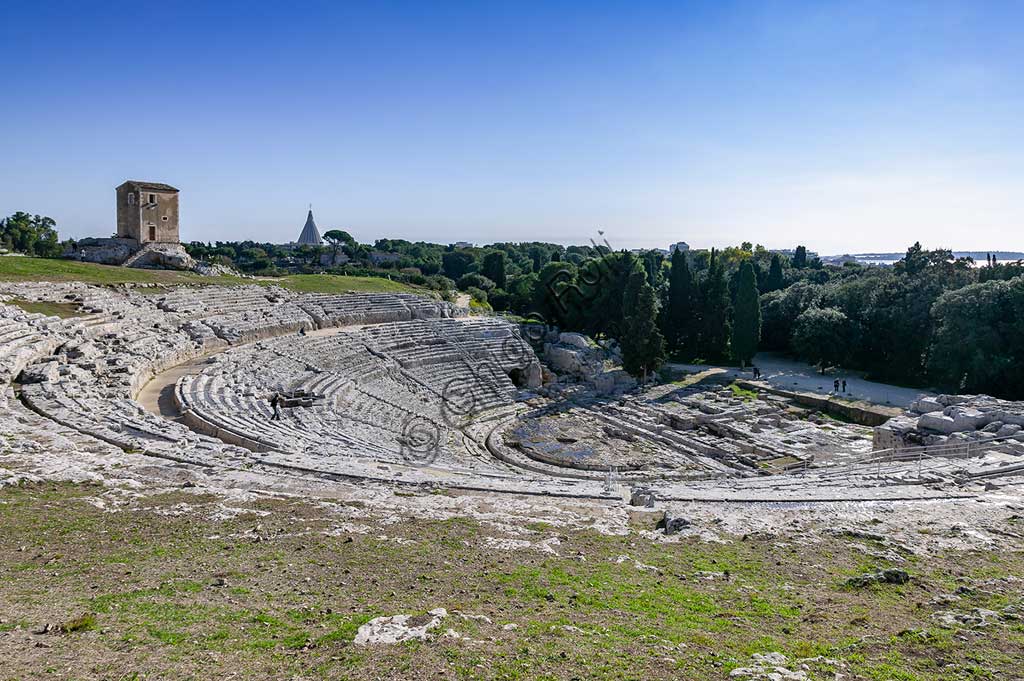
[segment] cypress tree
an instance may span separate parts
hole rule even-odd
[[[801,269],[807,266],[807,251],[805,246],[801,245],[796,247],[792,261],[793,268]]]
[[[716,251],[712,249],[708,271],[701,289],[701,311],[702,323],[699,352],[708,358],[721,358],[726,355],[729,335],[728,315],[729,311],[729,288],[724,276],[724,268]]]
[[[692,352],[696,321],[694,311],[694,301],[693,280],[686,255],[683,251],[677,250],[672,253],[669,281],[668,308],[666,312],[663,333],[672,352]]]
[[[769,272],[766,283],[765,292],[769,292],[782,289],[784,286],[784,278],[780,256],[777,253],[772,255]]]
[[[487,254],[484,258],[482,264],[482,274],[496,283],[497,288],[505,289],[507,282],[506,272],[505,253],[501,251],[494,251]]]
[[[731,349],[734,357],[740,360],[742,368],[751,360],[756,352],[760,338],[760,311],[759,298],[754,271],[750,261],[745,261],[741,264],[737,277],[737,286],[732,329]]]
[[[619,340],[623,357],[623,366],[628,373],[636,378],[645,379],[648,372],[652,372],[658,369],[664,361],[664,339],[656,325],[656,300],[654,291],[647,281],[646,272],[641,268],[637,268],[631,274],[623,297],[624,321],[624,329]]]

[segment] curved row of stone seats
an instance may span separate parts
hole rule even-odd
[[[249,456],[248,452],[194,432],[181,424],[165,420],[146,412],[136,402],[125,399],[106,399],[86,391],[77,392],[60,381],[31,384],[22,387],[22,397],[33,410],[62,425],[125,450],[156,455],[173,460],[207,466],[218,463],[235,467],[244,465]]]
[[[415,404],[420,400],[413,392],[419,388],[395,379],[369,383],[367,388],[356,385],[355,381],[364,381],[365,376],[344,377],[325,372],[311,373],[302,362],[268,352],[262,355],[239,351],[237,362],[217,362],[200,375],[181,379],[178,387],[179,403],[182,409],[221,429],[243,433],[258,447],[268,447],[285,451],[304,451],[314,447],[328,452],[335,446],[352,448],[354,444],[358,453],[386,454],[388,459],[397,459],[402,423],[410,418],[423,415],[423,410],[402,406]],[[331,375],[335,379],[331,385],[321,384],[316,394],[323,394],[332,408],[327,410],[305,408],[286,410],[282,421],[271,421],[268,397],[274,391],[295,390],[294,386],[311,387],[309,379],[314,376],[320,379]],[[303,422],[303,432],[281,436],[292,427],[293,419]],[[333,443],[332,439],[341,435],[341,442]],[[262,377],[273,377],[259,384]]]
[[[461,423],[449,413],[447,384],[454,378],[478,389],[482,379],[464,348],[446,339],[446,334],[456,333],[469,345],[474,334],[508,338],[510,331],[495,328],[506,323],[498,320],[480,324],[445,319],[443,324],[422,320],[372,325],[319,337],[291,335],[231,350],[221,355],[198,375],[180,379],[176,392],[182,410],[198,423],[218,430],[220,437],[258,449],[307,454],[311,460],[349,455],[367,456],[389,463],[402,463],[403,447],[407,447],[410,427],[424,428],[439,450],[436,465],[495,472],[495,464],[483,446],[454,432]],[[272,392],[302,390],[325,398],[319,407],[286,409],[280,421],[272,421],[268,398]],[[469,414],[511,404],[516,389],[504,372],[496,376],[486,375],[483,381],[503,381],[500,392],[480,388]],[[283,437],[293,429],[301,432]]]
[[[288,302],[277,305],[245,310],[240,312],[226,312],[203,318],[203,323],[212,329],[214,334],[231,344],[240,344],[277,336],[282,333],[297,332],[302,329],[311,331],[317,327],[315,321],[296,304]]]
[[[49,354],[59,345],[61,338],[52,328],[60,322],[59,318],[26,312],[17,306],[0,303],[0,383],[8,383],[15,379],[27,366],[41,356]]]
[[[331,402],[339,401],[338,393],[355,380],[365,380],[365,375],[346,377],[327,372],[309,371],[310,365],[298,357],[291,356],[298,337],[293,336],[271,343],[260,343],[220,357],[199,376],[183,378],[178,387],[179,403],[183,411],[192,412],[196,417],[226,431],[247,432],[247,437],[259,447],[269,447],[282,450],[301,451],[317,446],[328,449],[332,448],[331,435],[345,434],[339,445],[372,444],[381,440],[380,432],[368,437],[362,433],[348,432],[347,423],[328,425],[320,423],[318,428],[295,434],[286,432],[292,427],[289,417],[294,414],[314,412],[308,409],[288,410],[282,421],[271,421],[268,398],[274,391],[289,392],[297,388],[324,395]],[[373,398],[363,393],[359,402],[375,402],[373,416],[352,415],[351,424],[362,424],[356,431],[399,420],[385,414],[388,405],[381,399]],[[313,377],[323,383],[325,377],[335,379],[332,385],[310,385]],[[354,349],[351,343],[339,343],[346,352]],[[363,355],[372,358],[363,346]],[[322,339],[307,339],[322,343]]]
[[[263,309],[275,306],[295,296],[289,290],[274,286],[245,285],[231,287],[209,286],[179,288],[159,297],[155,304],[162,310],[200,317]]]
[[[363,337],[349,344],[349,352],[327,357],[327,364],[351,373],[350,379],[310,365],[308,348],[297,347],[291,364],[272,363],[271,370],[302,371],[294,375],[301,383],[314,381],[344,404],[365,405],[352,411],[353,419],[321,407],[294,411],[266,432],[271,410],[264,398],[254,393],[226,402],[226,411],[235,417],[230,430],[244,433],[269,432],[274,451],[260,455],[147,413],[132,398],[153,373],[226,344],[222,336],[241,340],[242,334],[231,334],[240,319],[272,334],[280,333],[288,315],[248,315],[208,304],[200,315],[157,308],[158,296],[145,296],[113,289],[101,289],[71,298],[88,315],[69,320],[28,316],[51,338],[44,348],[34,348],[24,361],[41,360],[56,373],[22,389],[25,402],[34,410],[74,430],[126,450],[144,452],[191,463],[239,466],[263,462],[273,465],[291,465],[275,451],[288,446],[297,468],[341,475],[378,475],[383,461],[400,469],[395,475],[414,482],[436,479],[436,473],[424,474],[419,468],[403,466],[404,420],[415,419],[438,427],[439,465],[468,485],[502,485],[486,481],[511,474],[493,460],[480,446],[457,431],[442,429],[444,415],[437,406],[443,389],[405,369],[397,359],[383,354]],[[460,313],[449,305],[411,297],[403,303],[401,318]],[[330,296],[335,312],[370,309],[384,297]],[[525,494],[547,486],[557,493],[576,494],[572,485],[539,481],[522,489]],[[325,339],[293,336],[277,339],[284,344],[320,343]],[[324,316],[323,320],[363,322],[358,317]],[[134,300],[122,309],[118,296],[131,296]],[[24,317],[24,313],[12,308],[10,314]]]
[[[480,397],[489,403],[500,404],[512,398],[517,389],[507,373],[515,368],[521,370],[537,361],[532,351],[518,335],[516,327],[498,319],[470,319],[463,320],[439,319],[401,325],[382,325],[366,330],[369,343],[380,352],[393,358],[407,370],[443,392],[448,385],[460,384],[464,387],[475,386],[488,389],[479,391]]]
[[[386,360],[373,354],[367,347],[365,341],[360,334],[340,333],[318,338],[287,337],[274,344],[270,351],[282,354],[321,372],[351,380],[370,377],[382,369],[383,364]]]
[[[321,328],[359,324],[374,324],[436,318],[465,316],[466,310],[450,303],[434,300],[413,294],[363,294],[357,295],[306,294],[295,301]]]
[[[262,452],[270,451],[289,452],[304,455],[304,467],[313,468],[328,460],[366,458],[389,463],[402,464],[402,433],[395,428],[408,415],[407,411],[385,403],[366,393],[360,393],[359,399],[346,400],[347,409],[341,413],[319,407],[285,409],[280,421],[270,420],[271,412],[266,399],[234,396],[231,386],[206,375],[182,378],[177,389],[179,402],[186,414],[186,421],[195,428],[224,440]],[[447,440],[447,433],[438,429],[438,438]]]
[[[203,456],[216,458],[219,446],[230,460],[240,457],[241,450],[145,412],[132,399],[153,374],[224,345],[223,335],[232,340],[244,340],[244,333],[276,334],[297,328],[289,325],[299,319],[303,328],[314,328],[313,320],[296,305],[263,296],[264,288],[252,286],[244,306],[250,306],[259,294],[268,308],[257,313],[223,311],[237,301],[237,289],[204,289],[199,295],[209,315],[201,318],[158,308],[160,298],[114,289],[70,287],[56,290],[38,289],[36,297],[79,303],[90,315],[68,320],[27,315],[18,308],[4,305],[5,338],[18,339],[18,349],[24,344],[22,337],[35,339],[44,321],[58,331],[43,329],[49,335],[41,347],[33,342],[27,351],[19,353],[17,365],[5,363],[7,373],[16,374],[24,363],[42,361],[55,370],[38,383],[24,386],[23,395],[33,409],[75,429],[121,447],[187,458],[188,453],[203,450]],[[269,406],[252,396],[232,405],[235,413],[253,412],[252,421],[236,427],[248,429],[269,419]],[[83,322],[102,315],[115,332],[93,334]],[[306,436],[307,428],[278,431],[275,444]],[[339,438],[331,446],[338,449],[353,446],[354,440]],[[306,448],[317,448],[324,439],[317,437],[306,442]],[[197,291],[188,290],[179,294],[179,305]],[[132,298],[125,309],[117,301]],[[357,300],[351,306],[359,308],[367,301]],[[31,291],[17,292],[31,299]],[[365,438],[368,447],[377,438]]]

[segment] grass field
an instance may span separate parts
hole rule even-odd
[[[253,284],[266,286],[275,285],[299,292],[321,293],[368,292],[424,292],[423,290],[383,278],[315,274],[311,275],[293,275],[277,278],[250,279],[231,276],[205,277],[194,273],[173,271],[134,269],[65,260],[5,256],[0,258],[0,281],[44,281],[61,282],[74,281],[100,285],[109,285],[125,283],[140,283],[170,286],[179,285],[234,285]]]
[[[79,311],[79,306],[72,303],[58,303],[41,301],[39,302],[14,299],[7,302],[30,313],[67,318],[81,316],[85,313]]]
[[[910,584],[846,587],[847,577],[893,564],[865,553],[863,537],[800,545],[770,536],[738,537],[726,544],[689,539],[667,544],[636,536],[609,536],[533,523],[520,538],[548,542],[554,551],[496,549],[485,540],[501,531],[475,521],[406,519],[361,533],[337,529],[338,517],[322,505],[297,499],[261,499],[227,514],[224,499],[181,491],[112,505],[96,503],[104,488],[88,485],[42,484],[0,489],[0,678],[577,679],[725,679],[735,667],[749,666],[752,654],[779,651],[808,665],[808,679],[894,680],[1017,679],[1024,624],[1014,618],[980,629],[942,629],[933,616],[936,597],[959,590],[954,608],[1003,610],[1020,602],[1024,557],[1012,551],[949,552],[925,559],[905,554],[894,559],[914,576]],[[451,613],[428,640],[389,645],[353,646],[358,627],[377,615],[420,615],[439,606]]]

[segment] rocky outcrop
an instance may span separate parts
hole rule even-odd
[[[114,237],[116,238],[84,238],[63,254],[65,258],[86,262],[129,267],[192,270],[197,265],[181,244],[175,243],[150,242],[141,245],[134,239]]]
[[[905,414],[894,418],[874,429],[874,445],[875,449],[899,449],[911,447],[941,447],[962,444],[966,451],[968,443],[1016,448],[1011,442],[1024,442],[1024,402],[1007,401],[984,395],[940,395],[916,400]]]
[[[557,382],[563,384],[582,383],[599,395],[612,395],[624,393],[636,387],[636,381],[630,375],[621,369],[621,353],[615,341],[600,344],[579,333],[560,333],[553,331],[547,335],[543,344],[543,358],[548,366],[557,376]]]

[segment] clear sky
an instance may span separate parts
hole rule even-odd
[[[613,247],[661,247],[682,239],[697,247],[753,241],[777,248],[803,243],[822,253],[901,250],[917,239],[934,248],[1024,250],[1024,3],[1014,2],[631,2],[215,3],[32,2],[11,0],[0,4],[0,215],[22,210],[54,216],[63,236],[110,235],[114,230],[114,186],[128,178],[167,182],[181,188],[182,239],[290,241],[298,237],[310,202],[321,230],[343,227],[364,243],[384,236],[446,243],[539,240],[584,244],[601,228]]]

